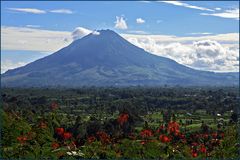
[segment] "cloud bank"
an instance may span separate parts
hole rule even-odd
[[[149,38],[145,39],[135,38],[127,38],[130,42],[140,47],[153,54],[173,59],[174,60],[181,64],[183,64],[192,68],[203,70],[223,72],[235,71],[239,71],[239,45],[237,44],[228,46],[228,45],[223,46],[216,41],[207,39],[207,40],[194,41],[191,43],[185,43],[175,42],[164,44],[160,43],[156,40]]]
[[[2,61],[1,59],[1,73],[3,73],[7,71],[8,70],[20,67],[25,65],[28,63],[23,62],[19,62],[15,63],[10,60],[4,60]]]

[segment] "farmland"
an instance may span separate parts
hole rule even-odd
[[[1,135],[2,139],[2,157],[7,158],[51,158],[55,159],[64,158],[70,159],[87,158],[144,158],[148,159],[157,158],[165,159],[178,158],[186,158],[190,159],[199,158],[237,158],[239,145],[238,140],[238,128],[239,124],[237,110],[239,103],[237,99],[238,89],[234,87],[222,88],[199,88],[167,87],[155,88],[136,87],[122,88],[100,88],[90,87],[75,89],[49,89],[51,88],[39,89],[35,88],[29,89],[21,89],[3,88],[1,93],[2,99],[1,116],[3,119],[3,123]]]

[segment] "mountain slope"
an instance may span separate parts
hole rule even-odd
[[[186,85],[238,85],[239,73],[218,73],[195,70],[179,64],[173,60],[151,54],[138,47],[135,46],[124,39],[116,33],[110,30],[100,30],[98,35],[92,33],[74,42],[68,46],[60,50],[55,53],[19,68],[7,71],[1,77],[2,86],[17,87],[26,87],[59,86],[73,87],[94,85],[95,86],[115,86],[150,85]]]

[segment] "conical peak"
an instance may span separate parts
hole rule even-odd
[[[118,34],[112,30],[108,29],[102,29],[100,30],[95,30],[98,32],[105,34]]]
[[[91,35],[96,35],[102,37],[114,37],[119,36],[117,33],[112,30],[108,29],[104,29],[106,30],[96,30],[91,33]]]

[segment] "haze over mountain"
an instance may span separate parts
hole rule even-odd
[[[205,71],[201,71],[190,68],[180,64],[170,59],[151,54],[138,47],[133,45],[113,31],[109,30],[99,30],[91,33],[83,38],[76,40],[68,46],[50,55],[24,66],[8,71],[1,76],[1,80],[2,86],[13,87],[35,87],[58,86],[72,87],[89,86],[127,86],[144,85],[151,86],[170,85],[197,86],[212,85],[210,86],[221,85],[227,86],[232,85],[238,85],[239,81],[239,73],[217,73]]]

